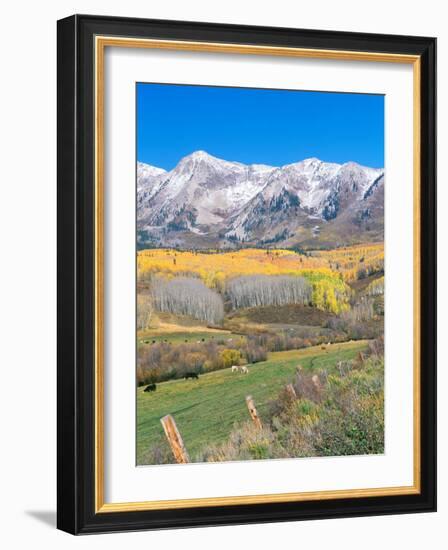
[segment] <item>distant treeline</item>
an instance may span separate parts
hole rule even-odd
[[[312,296],[312,286],[304,277],[280,275],[279,276],[257,275],[249,275],[235,278],[229,280],[226,286],[226,293],[234,309],[265,306],[281,306],[291,304],[295,304],[306,305],[310,304]]]

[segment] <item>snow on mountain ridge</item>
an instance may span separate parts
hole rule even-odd
[[[157,176],[161,174],[166,173],[166,170],[158,167],[141,162],[137,162],[137,182],[141,182],[147,179],[147,178],[151,178]]]
[[[272,227],[283,227],[283,232],[288,227],[295,227],[300,220],[309,218],[327,221],[335,218],[351,204],[361,203],[376,191],[384,170],[365,167],[353,162],[341,164],[324,162],[315,157],[278,167],[259,164],[248,165],[217,158],[204,151],[197,151],[182,158],[176,166],[168,172],[155,168],[153,177],[149,166],[138,162],[137,177],[144,180],[137,185],[138,224],[140,228],[164,228],[170,231],[189,231],[198,235],[205,235],[211,232],[222,232],[229,237],[250,240],[256,231],[260,232],[264,222]]]
[[[139,208],[143,202],[149,202],[159,191],[163,183],[163,176],[167,170],[140,162],[137,162],[137,204]]]

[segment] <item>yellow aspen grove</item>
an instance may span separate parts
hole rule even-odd
[[[349,309],[350,287],[346,284],[377,274],[382,274],[384,267],[384,248],[382,242],[328,250],[312,251],[301,253],[284,249],[272,250],[250,248],[223,252],[218,250],[198,251],[182,251],[167,249],[139,250],[137,260],[138,276],[140,281],[148,281],[156,277],[168,280],[178,277],[199,278],[206,287],[220,294],[225,294],[232,281],[238,278],[258,275],[299,277],[308,281],[312,287],[312,297],[311,302],[314,307],[338,314]],[[264,294],[269,291],[266,286]]]

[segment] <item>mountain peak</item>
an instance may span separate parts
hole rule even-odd
[[[305,170],[307,171],[314,170],[320,167],[320,166],[328,164],[324,162],[316,157],[310,157],[282,166],[282,168],[292,168],[300,171]]]
[[[195,166],[204,164],[209,165],[215,165],[224,163],[229,164],[228,161],[225,161],[210,154],[204,150],[197,150],[183,157],[179,162],[178,166]]]
[[[311,158],[307,158],[302,161],[305,164],[314,164],[321,163],[322,161],[316,157],[309,157]]]
[[[186,159],[190,159],[198,161],[203,160],[208,161],[213,160],[220,160],[210,154],[204,150],[197,150],[183,158]]]
[[[347,161],[349,162],[345,162],[342,166],[350,168],[355,168],[359,167],[362,168],[362,166],[356,162],[354,161]]]
[[[190,154],[194,158],[210,157],[209,153],[204,150],[197,150]]]

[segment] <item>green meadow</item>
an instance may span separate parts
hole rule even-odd
[[[159,419],[170,413],[174,418],[192,460],[207,445],[225,442],[234,426],[249,419],[245,399],[247,395],[252,395],[261,418],[266,414],[271,400],[276,398],[282,387],[293,380],[298,365],[309,371],[322,369],[333,370],[338,361],[352,360],[360,351],[367,349],[367,340],[354,341],[323,346],[315,346],[304,349],[268,353],[268,360],[248,366],[249,374],[232,373],[230,368],[199,375],[199,380],[187,380],[181,379],[158,383],[156,392],[144,392],[144,386],[137,389],[137,464],[145,464],[145,452],[152,445],[164,437],[163,429]],[[185,334],[178,334],[179,341],[185,338]],[[196,334],[193,336],[198,340],[204,335]],[[165,337],[159,334],[158,338]]]

